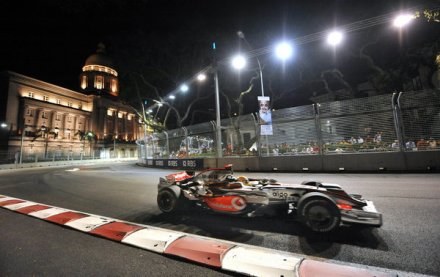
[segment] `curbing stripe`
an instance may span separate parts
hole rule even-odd
[[[0,206],[4,207],[10,205],[22,203],[26,202],[27,201],[16,199],[10,199],[0,202]]]
[[[116,222],[112,222],[99,226],[89,232],[93,234],[117,241],[122,241],[127,235],[145,227],[133,224],[122,222],[118,222],[114,221]]]
[[[113,222],[113,220],[109,218],[92,216],[88,216],[88,217],[81,218],[67,223],[65,225],[84,232],[88,232],[100,226],[108,223]]]
[[[184,234],[178,232],[158,230],[148,227],[149,228],[142,229],[135,232],[126,236],[121,242],[159,253],[164,253],[165,249],[173,242],[180,237],[184,236]]]
[[[2,195],[0,198],[0,206],[2,201],[3,202],[9,200],[17,200],[17,198],[10,197]],[[25,200],[22,201],[25,202]]]
[[[35,205],[38,203],[27,201],[19,203],[3,206],[3,207],[11,210],[15,210],[26,207],[34,205]]]
[[[42,205],[40,204],[34,203],[34,205],[32,205],[15,210],[17,212],[25,214],[29,214],[30,213],[39,211],[49,209],[47,208],[51,208],[50,207],[46,205]]]
[[[50,207],[52,208],[48,208],[48,209],[30,213],[27,215],[32,216],[38,218],[43,219],[47,218],[51,216],[66,212],[67,210],[55,207]]]
[[[242,272],[246,272],[252,275],[259,276],[286,276],[284,277],[296,276],[296,268],[303,259],[288,253],[280,253],[270,252],[250,247],[236,246],[236,247],[227,252],[222,263],[222,268],[226,270]]]
[[[172,231],[156,227],[133,223],[115,219],[37,203],[7,196],[0,194],[0,207],[31,216],[77,230],[148,250],[168,255],[178,256],[194,262],[200,263],[230,271],[252,276],[282,276],[286,277],[335,276],[367,277],[378,276],[382,277],[397,276],[397,275],[363,269],[352,266],[343,266],[330,263],[314,261],[291,253],[255,246],[246,245],[222,240],[203,237],[182,232]]]
[[[181,257],[200,263],[221,268],[222,266],[222,261],[223,255],[231,248],[235,246],[229,243],[219,242],[209,239],[204,239],[195,237],[187,236],[179,238],[172,243],[166,248],[164,253]]]
[[[89,216],[86,214],[73,211],[67,211],[62,213],[61,213],[47,217],[45,220],[63,225],[73,220],[79,219],[85,217]]]
[[[368,270],[344,265],[334,264],[306,259],[301,264],[298,273],[298,277],[313,277],[317,276],[336,277],[349,277],[353,276],[362,277],[394,277],[398,275],[378,272],[373,272]]]

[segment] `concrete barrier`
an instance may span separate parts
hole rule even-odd
[[[241,171],[275,171],[298,172],[339,172],[343,171],[348,172],[440,172],[440,151],[415,151],[413,152],[398,152],[376,153],[363,153],[343,154],[321,155],[277,156],[271,157],[226,157],[218,159],[213,158],[204,160],[204,167],[221,167],[225,164],[234,164],[234,170]]]
[[[5,170],[24,169],[28,168],[49,167],[69,166],[72,165],[88,165],[102,163],[111,163],[117,161],[131,161],[136,162],[139,158],[117,158],[113,159],[104,159],[82,160],[70,160],[60,161],[40,162],[36,162],[17,164],[0,164],[0,171]]]

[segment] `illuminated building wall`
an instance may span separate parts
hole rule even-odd
[[[131,151],[137,153],[135,141],[143,136],[143,130],[138,118],[130,107],[122,103],[118,98],[119,94],[118,75],[110,58],[105,55],[105,47],[100,44],[96,53],[87,58],[79,79],[80,92],[71,90],[13,72],[7,71],[1,73],[0,90],[1,99],[0,108],[0,121],[8,124],[9,140],[0,147],[10,152],[20,150],[22,140],[25,154],[39,154],[43,152],[58,153],[82,153],[89,156],[93,150],[114,151],[113,147],[117,144],[117,151]],[[85,142],[81,138],[80,133],[92,132],[96,136],[96,140],[92,147],[85,147]],[[41,137],[42,131],[46,131]],[[124,155],[112,155],[112,157]]]

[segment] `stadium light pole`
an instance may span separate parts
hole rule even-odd
[[[19,164],[22,164],[23,156],[23,150],[24,138],[26,127],[27,126],[24,126],[21,134],[20,147]]]
[[[261,64],[257,56],[256,59],[258,64],[260,77],[261,93],[263,97],[264,95],[264,89],[263,78],[263,74]],[[246,43],[250,50],[253,50],[253,48],[250,44],[245,37],[244,33],[242,31],[238,31],[237,33],[238,37],[244,41]]]
[[[218,80],[218,73],[217,66],[215,66],[214,71],[215,92],[216,112],[216,127],[217,147],[217,157],[220,158],[223,156],[222,153],[222,149],[221,130],[220,111],[219,87]]]
[[[214,76],[215,90],[215,94],[216,116],[216,142],[217,140],[216,146],[217,158],[219,158],[223,157],[222,145],[221,130],[220,104],[219,90],[218,75],[218,68],[216,54],[216,43],[214,42],[212,43],[213,57],[213,68],[212,68]],[[199,80],[204,79],[204,78],[200,76]]]
[[[213,57],[213,61],[212,66],[200,73],[196,77],[197,81],[202,82],[206,81],[206,76],[205,72],[212,73],[214,77],[215,95],[215,100],[216,120],[215,128],[216,134],[216,154],[217,158],[223,157],[222,143],[221,132],[221,127],[220,104],[219,89],[218,72],[218,68],[216,56],[216,43],[214,42],[212,43]]]
[[[275,49],[275,53],[278,58],[282,60],[286,60],[292,56],[292,52],[293,50],[291,46],[288,42],[282,42],[277,45]],[[239,70],[243,68],[246,64],[246,59],[242,56],[237,56],[233,58],[232,63],[233,67]],[[261,92],[261,96],[265,97],[264,91],[263,74],[261,65],[260,61],[256,55],[256,59],[258,64],[260,78]],[[244,33],[242,31],[238,31],[237,34],[239,38],[243,40],[251,51],[254,49],[252,47],[245,37]],[[266,141],[267,149],[266,147],[267,156],[269,156],[269,147],[268,136],[264,135]],[[259,141],[259,152],[261,155],[261,145]]]

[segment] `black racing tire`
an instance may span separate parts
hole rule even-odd
[[[325,233],[333,231],[340,226],[341,218],[340,212],[338,208],[334,203],[327,199],[322,197],[314,197],[309,199],[305,199],[299,208],[299,213],[303,223],[311,230],[315,232],[321,233]]]
[[[165,213],[171,213],[175,212],[178,208],[179,200],[175,193],[172,190],[168,189],[164,189],[160,191],[159,192],[157,196],[157,203],[160,210]]]

